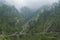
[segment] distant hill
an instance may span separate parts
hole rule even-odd
[[[26,18],[28,20],[32,18],[34,14],[34,11],[31,9],[27,7],[23,7],[19,10],[21,10],[22,16],[24,16],[24,18]]]
[[[60,4],[58,3],[59,4],[55,4],[51,7],[50,8],[46,6],[46,7],[43,8],[43,12],[41,8],[39,12],[39,10],[35,13],[39,14],[37,15],[36,15],[35,19],[37,18],[37,22],[36,19],[35,21],[33,20],[32,22],[31,21],[29,25],[32,26],[29,28],[30,32],[35,33],[45,32],[48,33],[46,32],[51,33],[60,33]],[[36,24],[34,25],[30,25],[33,21],[35,22],[32,24]],[[38,19],[37,17],[39,15]],[[48,11],[48,9],[49,9],[49,10]],[[42,12],[41,13],[41,11],[42,11]]]

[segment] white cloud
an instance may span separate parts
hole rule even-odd
[[[7,2],[18,7],[24,6],[33,7],[34,8],[35,7],[39,7],[46,4],[51,4],[58,1],[59,0],[6,0]]]

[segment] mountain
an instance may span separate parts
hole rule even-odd
[[[26,7],[21,8],[21,9],[20,13],[14,6],[3,4],[5,3],[0,3],[1,4],[0,7],[0,33],[1,35],[3,31],[4,34],[10,34],[13,33],[17,31],[21,31],[22,30],[22,26],[29,20],[33,17],[34,13],[33,15],[33,11]],[[1,26],[2,26],[2,27],[1,28]],[[14,29],[13,30],[13,28],[14,28]],[[8,32],[9,33],[7,33],[7,32]]]
[[[23,23],[24,19],[23,21],[23,18],[14,6],[11,6],[1,3],[0,8],[0,34],[1,34],[3,30],[4,33],[8,33],[8,34],[12,33],[17,30],[20,30],[17,28],[21,28],[20,27]],[[13,28],[14,28],[14,29],[13,30]]]
[[[31,32],[31,33],[41,33],[41,32],[45,32],[45,33],[60,33],[60,25],[59,24],[60,24],[60,3],[58,3],[58,5],[56,4],[53,5],[52,7],[48,8],[47,6],[43,9],[43,12],[41,12],[42,9],[40,9],[40,11],[37,12],[38,15],[37,15],[38,17],[35,17],[35,19],[37,18],[37,21],[36,20],[33,20],[32,22],[30,22],[30,24],[29,24],[31,26],[29,30],[30,30],[30,32],[28,31],[29,33]],[[35,25],[32,25],[32,26],[30,24],[32,24],[32,22],[34,22],[33,24],[35,24]],[[48,9],[50,9],[48,10]],[[39,13],[39,14],[38,14]],[[38,15],[39,15],[39,16]]]
[[[19,12],[14,6],[3,4],[5,3],[0,3],[0,40],[60,40],[60,1],[59,3],[55,3],[51,6],[44,6],[41,8],[40,8],[36,11],[33,10],[27,7],[22,7]]]
[[[34,14],[34,11],[31,9],[27,7],[22,7],[21,9],[22,17],[23,15],[26,20],[27,20],[31,19]]]

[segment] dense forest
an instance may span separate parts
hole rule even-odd
[[[0,5],[0,40],[60,40],[60,1],[57,3],[52,4],[54,5],[47,5],[42,7],[35,11],[34,11],[27,7],[22,7],[20,11],[17,10],[14,6],[8,5],[5,4],[1,2]]]

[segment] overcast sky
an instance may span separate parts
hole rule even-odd
[[[6,0],[8,3],[14,5],[18,7],[27,6],[31,8],[41,7],[42,5],[51,4],[58,1],[59,0]]]

